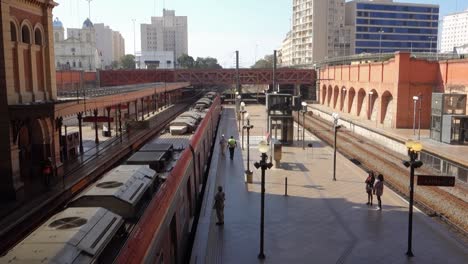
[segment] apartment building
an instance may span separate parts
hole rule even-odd
[[[442,23],[442,33],[440,46],[441,52],[447,53],[456,51],[462,49],[466,49],[468,45],[468,8],[466,11],[460,12],[455,13],[444,16]]]

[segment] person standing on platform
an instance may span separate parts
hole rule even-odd
[[[382,210],[381,197],[383,195],[384,183],[384,179],[382,174],[379,174],[377,178],[378,179],[374,186],[374,190],[373,188],[374,193],[377,197],[378,201],[378,205],[377,210]]]
[[[233,160],[234,155],[234,151],[237,146],[236,140],[231,136],[228,141],[228,146],[230,154],[230,159]]]
[[[369,171],[369,173],[367,178],[365,181],[366,186],[366,190],[368,197],[368,202],[365,204],[372,206],[373,204],[373,194],[372,194],[375,181],[375,176],[373,171]]]
[[[223,192],[223,188],[220,186],[218,186],[218,191],[214,198],[214,202],[213,209],[217,210],[216,211],[218,222],[215,224],[218,225],[223,225],[224,223],[224,209],[225,193]]]
[[[221,150],[222,156],[225,156],[225,150],[227,147],[227,142],[224,136],[224,133],[221,137],[221,138],[219,142]]]

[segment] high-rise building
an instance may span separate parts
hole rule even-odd
[[[177,62],[177,58],[184,54],[188,54],[187,16],[175,16],[175,10],[169,10],[163,9],[163,17],[151,17],[151,24],[141,24],[141,58],[143,61],[159,61],[158,58],[151,56],[159,52],[173,52],[173,61]],[[147,55],[152,58],[146,59]]]
[[[420,52],[437,52],[439,5],[404,3],[398,3],[391,0],[356,0],[348,2],[341,0],[293,0],[293,27],[291,35],[291,55],[292,65],[310,65],[329,58],[365,53],[395,52],[401,50]]]
[[[442,33],[440,47],[442,52],[453,52],[457,50],[462,49],[468,45],[468,8],[466,11],[460,12],[455,13],[444,16],[442,24]]]
[[[287,33],[286,37],[283,41],[281,48],[279,51],[278,60],[278,64],[283,67],[292,66],[292,33],[291,31]]]
[[[96,37],[96,46],[101,57],[102,67],[108,67],[112,65],[112,62],[116,61],[118,62],[125,55],[124,46],[124,39],[118,31],[113,31],[110,27],[105,25],[102,23],[96,23],[94,25]]]
[[[348,54],[350,45],[349,41],[350,28],[345,25],[345,0],[293,0],[293,18],[292,41],[292,65],[311,64],[331,57]]]
[[[353,26],[354,32],[351,37],[352,49],[355,54],[368,53],[393,52],[403,50],[417,52],[437,52],[437,46],[438,25],[439,13],[439,6],[430,4],[397,3],[390,0],[355,0],[346,3],[346,24]]]

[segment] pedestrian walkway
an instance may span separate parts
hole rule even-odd
[[[250,169],[255,172],[253,184],[246,184],[244,175],[247,147],[241,152],[236,150],[234,161],[220,155],[218,143],[216,144],[191,257],[191,263],[349,263],[468,263],[468,247],[444,227],[419,211],[415,210],[413,230],[413,252],[416,256],[409,260],[405,254],[407,247],[408,203],[387,188],[384,191],[382,212],[366,205],[367,199],[364,182],[366,173],[342,156],[337,156],[337,181],[332,181],[333,150],[306,132],[306,145],[312,142],[313,146],[302,150],[302,142],[289,146],[283,146],[281,166],[266,171],[265,222],[265,251],[266,259],[262,261],[258,259],[260,234],[260,190],[261,172],[252,165],[261,158],[257,149],[257,144],[264,134],[265,120],[264,106],[253,105],[245,108],[250,114],[252,126],[250,152]],[[218,137],[222,134],[239,139],[234,109],[228,106],[224,111],[218,132]],[[212,207],[217,185],[223,186],[226,194],[225,209],[225,223],[223,227],[215,226],[216,214]],[[288,196],[284,196],[286,176],[288,180]]]

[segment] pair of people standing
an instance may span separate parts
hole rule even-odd
[[[237,146],[237,144],[236,140],[235,140],[232,135],[226,142],[224,135],[222,135],[219,144],[220,142],[221,151],[223,156],[225,156],[225,149],[228,148],[230,153],[230,159],[233,160],[234,155],[234,151]]]
[[[365,182],[366,186],[366,190],[368,197],[368,202],[365,204],[372,206],[373,204],[373,195],[377,195],[378,205],[377,210],[381,210],[382,209],[381,200],[381,196],[383,195],[384,183],[383,185],[384,180],[383,176],[384,175],[380,174],[377,176],[377,183],[374,172],[370,171],[368,176]]]

